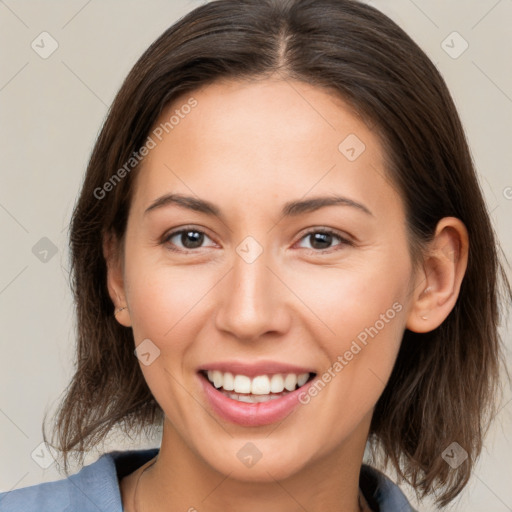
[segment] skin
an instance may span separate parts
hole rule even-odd
[[[214,512],[224,510],[282,512],[333,510],[356,512],[359,473],[374,407],[389,378],[405,328],[424,333],[440,325],[455,305],[467,263],[468,235],[461,221],[452,217],[442,219],[422,264],[415,270],[409,254],[404,208],[400,195],[386,175],[381,141],[346,104],[327,90],[294,81],[268,79],[249,82],[217,82],[193,93],[198,105],[151,150],[137,176],[124,243],[106,237],[103,250],[108,264],[108,289],[116,307],[128,307],[115,317],[123,325],[133,328],[135,346],[148,337],[161,352],[149,366],[141,365],[145,380],[166,415],[159,458],[142,476],[137,494],[137,512],[190,510]],[[259,427],[243,427],[224,420],[210,410],[195,371],[207,362],[235,359],[252,362],[267,359],[316,368],[317,378],[344,354],[360,332],[374,323],[397,302],[402,308],[307,405],[301,405],[280,423]],[[335,192],[364,205],[372,214],[347,205],[330,206],[292,217],[280,217],[281,206],[288,201],[329,195]],[[221,209],[222,218],[170,205],[143,214],[154,200],[171,191],[211,201]],[[206,234],[199,248],[184,247],[181,235],[162,241],[172,230],[190,226]],[[235,250],[249,234],[259,243],[264,252],[250,265]],[[350,134],[355,134],[367,148],[352,162],[337,147]],[[128,512],[133,511],[133,493],[139,470],[121,480],[122,501]],[[237,459],[237,451],[251,441],[263,455],[250,469]],[[329,228],[353,243],[343,243],[335,235],[323,245],[305,232],[310,228]],[[157,125],[188,100],[187,95],[163,113]]]

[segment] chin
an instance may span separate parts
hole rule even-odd
[[[307,456],[309,452],[318,454],[321,447],[314,447],[306,448],[305,443],[293,442],[285,445],[276,438],[273,443],[270,439],[252,440],[245,438],[241,440],[234,438],[223,444],[213,440],[206,451],[202,451],[200,446],[197,452],[204,461],[216,471],[233,479],[245,482],[264,483],[273,482],[277,480],[284,480],[305,469],[310,462],[312,457]],[[208,449],[214,445],[214,450]]]

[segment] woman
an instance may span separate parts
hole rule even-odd
[[[372,7],[349,0],[217,0],[197,8],[168,29],[139,59],[118,93],[95,146],[72,219],[71,244],[78,329],[77,369],[56,419],[55,434],[65,464],[74,450],[79,459],[117,425],[127,432],[163,425],[160,448],[109,453],[67,479],[13,491],[0,497],[4,510],[112,510],[132,512],[173,510],[372,511],[413,510],[398,487],[378,469],[362,463],[366,445],[383,468],[388,462],[422,497],[436,492],[437,503],[444,507],[459,494],[468,481],[494,406],[502,348],[498,333],[500,276],[507,296],[511,295],[460,121],[444,81],[423,52],[395,23]]]

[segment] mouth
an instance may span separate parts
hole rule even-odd
[[[304,368],[270,363],[253,366],[236,364],[221,364],[199,369],[197,373],[204,395],[205,399],[213,413],[220,418],[244,427],[255,427],[267,425],[283,420],[301,403],[300,398],[307,389],[313,382],[317,374]]]
[[[207,380],[209,384],[229,399],[251,404],[261,403],[281,398],[301,388],[311,381],[317,374],[313,372],[298,373],[285,373],[263,374],[252,377],[242,374],[234,374],[231,372],[224,372],[217,370],[200,370],[200,374]]]

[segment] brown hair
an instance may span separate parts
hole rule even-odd
[[[425,54],[399,26],[375,8],[350,0],[217,0],[200,6],[171,26],[146,50],[126,78],[113,103],[94,148],[72,219],[70,230],[72,285],[77,311],[77,349],[75,373],[56,416],[54,430],[65,465],[74,448],[81,462],[85,451],[99,443],[117,425],[126,433],[160,424],[164,415],[145,382],[135,353],[132,331],[115,321],[106,283],[106,265],[102,250],[102,238],[111,234],[121,241],[125,231],[136,166],[111,185],[107,196],[104,186],[142,147],[161,112],[176,98],[220,79],[260,79],[277,73],[284,79],[295,79],[334,91],[377,129],[387,153],[389,176],[400,191],[405,204],[413,261],[419,260],[422,246],[430,240],[441,217],[456,216],[467,226],[470,242],[468,266],[456,305],[443,323],[431,333],[419,334],[406,330],[390,380],[378,402],[372,420],[369,439],[374,455],[380,446],[386,465],[390,463],[422,496],[442,489],[436,501],[444,506],[458,495],[469,479],[491,417],[496,410],[495,394],[499,389],[499,369],[504,356],[497,328],[500,320],[500,291],[507,300],[512,294],[498,254],[499,249],[479,185],[459,117],[443,78]],[[440,455],[454,440],[468,452],[467,461],[453,470]]]

